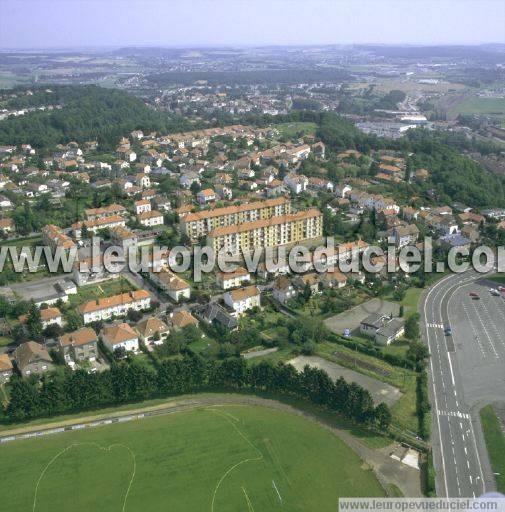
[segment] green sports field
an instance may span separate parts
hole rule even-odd
[[[225,406],[181,412],[119,424],[57,434],[43,438],[17,441],[1,446],[2,476],[0,483],[2,510],[43,512],[136,511],[205,512],[336,511],[338,496],[384,496],[384,492],[374,475],[350,448],[330,432],[301,417],[285,412],[252,406]]]

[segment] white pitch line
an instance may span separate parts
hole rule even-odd
[[[275,490],[281,503],[283,502],[281,501],[283,501],[278,489],[276,485],[274,480],[272,480],[272,483]]]

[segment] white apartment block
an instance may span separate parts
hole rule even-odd
[[[77,311],[83,316],[83,320],[85,324],[90,322],[110,319],[113,316],[125,316],[131,308],[138,311],[148,309],[151,304],[151,296],[149,292],[145,290],[136,290],[134,291],[89,301],[77,307]]]

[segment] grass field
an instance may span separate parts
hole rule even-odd
[[[283,123],[276,126],[281,135],[290,138],[296,137],[299,134],[305,135],[314,134],[316,129],[316,124],[311,122],[294,122],[290,123]]]
[[[477,114],[488,115],[505,121],[505,98],[495,98],[471,97],[456,105],[453,110],[455,114]]]
[[[69,301],[70,305],[75,306],[96,298],[107,297],[121,293],[125,293],[135,289],[130,282],[122,278],[118,278],[112,280],[104,281],[100,283],[89,285],[79,287],[77,294],[71,295],[69,297]]]
[[[489,405],[480,410],[480,414],[482,426],[484,433],[485,441],[493,472],[494,472],[498,491],[505,493],[505,436],[501,428],[500,422],[491,405]]]
[[[96,510],[103,512],[116,511],[231,511],[335,511],[339,496],[384,496],[384,491],[373,474],[350,448],[330,432],[303,418],[285,412],[250,406],[227,406],[201,409],[156,417],[133,422],[59,434],[50,437],[14,442],[0,447],[0,455],[4,472],[0,484],[2,507],[11,512],[30,510],[58,512],[69,510],[69,502],[73,512]]]

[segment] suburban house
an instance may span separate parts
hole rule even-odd
[[[150,279],[171,298],[177,302],[182,299],[190,299],[190,287],[188,283],[175,274],[166,269],[163,269],[159,272],[150,272]]]
[[[256,286],[253,285],[226,292],[223,297],[225,304],[233,309],[235,315],[241,315],[246,311],[256,307],[260,307],[260,291]]]
[[[110,319],[113,316],[123,316],[127,314],[128,310],[133,309],[139,311],[148,309],[151,304],[151,296],[148,291],[141,289],[104,298],[89,301],[79,306],[76,310],[82,315],[85,324],[90,322]]]
[[[33,341],[29,341],[19,345],[15,350],[13,354],[13,358],[19,371],[24,378],[33,374],[41,374],[45,372],[53,370],[55,366],[47,350],[41,345]]]
[[[231,272],[216,272],[216,278],[217,284],[224,290],[235,288],[242,286],[244,282],[250,281],[250,273],[246,269],[242,267],[238,267],[235,271]]]
[[[103,328],[100,334],[103,342],[106,347],[113,352],[118,349],[123,348],[128,352],[138,352],[139,348],[139,341],[137,332],[132,329],[127,323],[121,323],[116,325],[106,326]]]
[[[298,194],[305,191],[308,185],[308,178],[303,175],[298,175],[294,173],[288,173],[284,178],[283,182],[294,194]]]
[[[120,246],[125,250],[132,246],[136,246],[138,242],[138,238],[137,234],[125,227],[120,226],[113,228],[109,230],[111,240],[116,244]]]
[[[142,213],[151,211],[151,204],[149,200],[145,199],[140,199],[142,200],[135,201],[134,205],[135,209],[135,214],[138,215]]]
[[[0,385],[2,385],[9,381],[12,375],[13,371],[13,366],[9,356],[5,353],[2,354],[0,354]]]
[[[228,312],[225,308],[220,305],[216,303],[210,303],[207,308],[203,315],[206,320],[210,323],[216,323],[220,325],[226,329],[232,331],[238,329],[238,320]]]
[[[62,249],[67,250],[71,249],[76,246],[73,240],[69,236],[64,233],[62,229],[57,226],[53,225],[45,225],[42,230],[42,237],[45,244],[49,246],[53,250],[59,247]]]
[[[186,310],[181,309],[170,314],[170,320],[172,325],[174,329],[181,329],[189,325],[198,326],[198,321],[191,313]]]
[[[62,327],[63,323],[62,314],[58,308],[54,307],[48,307],[48,308],[40,310],[40,312],[42,327],[44,329],[52,324],[56,324]],[[20,323],[25,324],[29,316],[26,314],[20,316],[19,319]]]
[[[409,225],[398,226],[394,227],[389,233],[395,240],[395,244],[397,248],[404,247],[410,245],[414,245],[417,241],[419,235],[419,231],[418,227],[414,224],[407,224]]]
[[[144,226],[149,227],[160,225],[164,225],[164,219],[162,213],[156,210],[146,211],[137,215],[138,222]]]
[[[295,286],[299,292],[303,292],[308,287],[310,290],[311,295],[313,295],[321,293],[320,286],[320,281],[318,273],[307,273],[309,274],[300,275],[296,276],[293,282]]]
[[[344,274],[337,270],[325,272],[321,274],[321,280],[324,286],[332,288],[341,288],[346,286],[347,282],[347,278]]]
[[[95,361],[98,354],[98,339],[94,330],[88,327],[84,327],[77,330],[63,335],[58,339],[60,352],[66,363],[80,361]]]
[[[365,335],[374,339],[379,344],[384,345],[388,345],[395,340],[404,334],[404,321],[400,318],[394,318],[392,314],[388,315],[379,313],[373,313],[360,322],[360,332]]]
[[[197,192],[196,197],[197,202],[202,205],[216,201],[216,194],[213,189],[207,188]]]
[[[288,277],[284,276],[279,276],[276,280],[274,286],[272,290],[272,297],[280,303],[284,304],[291,299],[296,297],[298,293]]]
[[[157,317],[150,317],[138,323],[135,328],[141,339],[145,344],[162,344],[164,339],[169,333],[169,329],[168,325]]]

